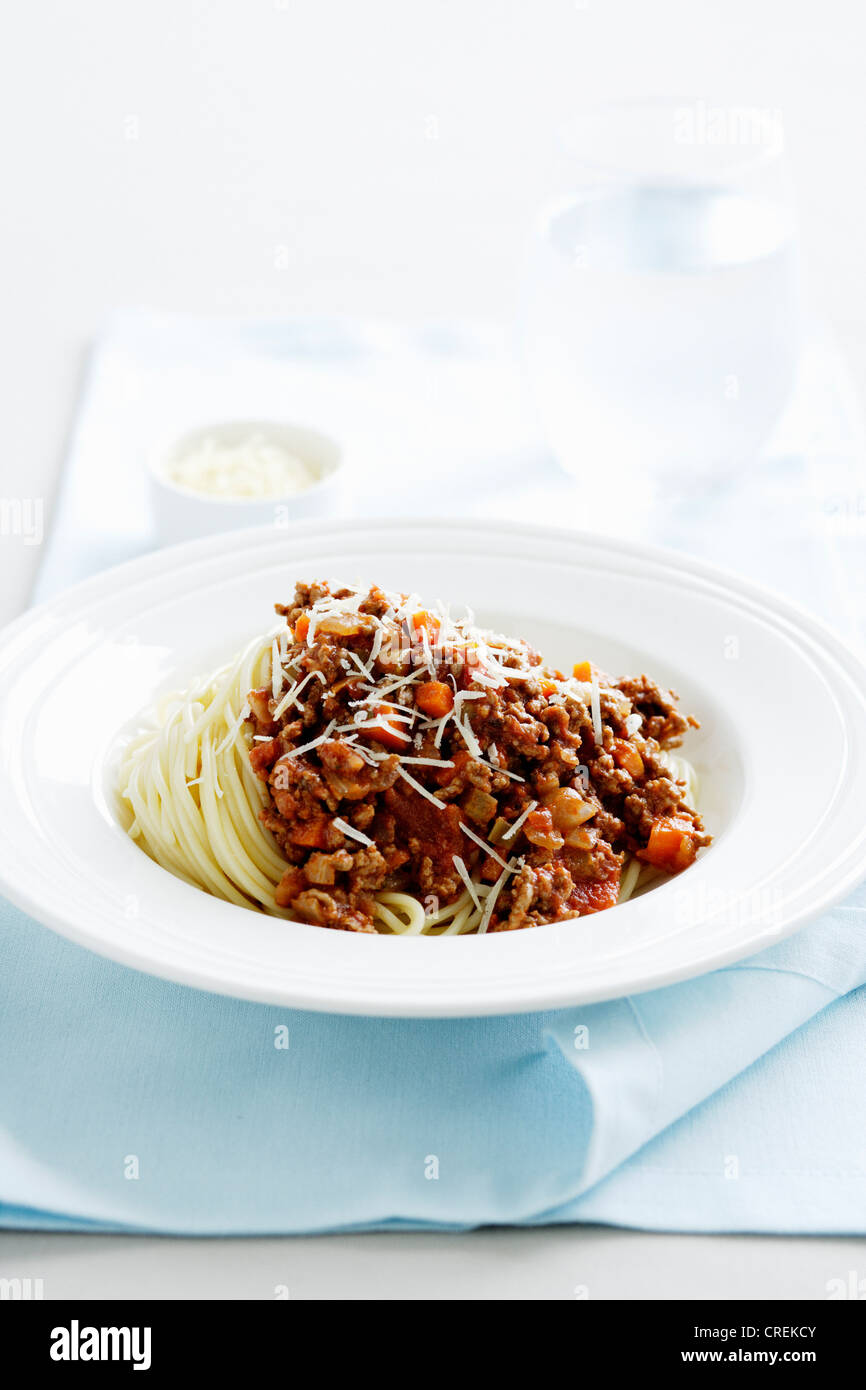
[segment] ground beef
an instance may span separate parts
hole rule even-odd
[[[696,728],[696,721],[681,715],[676,708],[677,695],[672,691],[664,691],[645,674],[616,681],[616,688],[626,695],[643,718],[642,733],[645,738],[653,739],[664,747],[671,748],[678,746],[685,730],[691,725]]]
[[[320,926],[356,932],[375,933],[371,914],[332,894],[318,889],[306,889],[295,896],[283,894],[284,902],[278,890],[277,901],[279,905],[290,907],[300,915],[302,919]]]

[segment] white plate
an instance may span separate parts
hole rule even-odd
[[[583,1003],[661,986],[748,955],[793,931],[848,891],[866,872],[866,672],[830,632],[788,603],[698,562],[655,549],[565,532],[470,522],[307,523],[288,530],[249,531],[166,550],[101,575],[22,617],[0,638],[0,856],[0,888],[18,905],[71,939],[127,965],[208,990],[310,1009],[382,1015],[436,1016],[502,1013]],[[110,758],[119,731],[158,692],[229,657],[242,642],[271,624],[273,602],[289,598],[296,578],[319,576],[369,580],[474,607],[479,620],[529,638],[561,667],[586,657],[617,673],[646,672],[675,688],[703,726],[685,745],[702,778],[702,810],[716,841],[684,875],[621,908],[539,929],[479,937],[409,939],[348,934],[267,918],[211,898],[156,867],[119,829],[112,811]]]

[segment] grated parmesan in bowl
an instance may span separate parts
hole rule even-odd
[[[320,475],[313,465],[278,441],[258,430],[235,442],[228,442],[213,434],[207,435],[186,452],[166,461],[165,476],[177,485],[205,495],[235,499],[250,498],[276,499],[295,495],[319,481]]]
[[[305,427],[276,422],[236,421],[202,427],[188,432],[154,454],[150,462],[151,494],[159,540],[171,542],[257,524],[285,525],[293,520],[326,513],[342,460],[340,446],[328,436]]]

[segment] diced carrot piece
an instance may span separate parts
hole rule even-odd
[[[449,761],[454,764],[434,772],[434,780],[441,786],[445,786],[455,778],[466,764],[472,760],[471,754],[465,750],[460,750]]]
[[[318,816],[306,821],[295,823],[290,832],[290,838],[292,843],[307,847],[322,849],[326,848],[329,823],[328,817]]]
[[[590,682],[592,679],[592,664],[588,661],[576,662],[573,668],[573,676],[577,679],[583,682]]]
[[[387,706],[376,706],[374,712],[377,717],[375,721],[357,726],[357,731],[361,737],[368,738],[379,743],[390,751],[405,752],[411,747],[412,740],[406,725],[398,722]]]
[[[421,684],[417,689],[415,698],[417,707],[432,718],[442,718],[451,712],[454,706],[454,698],[451,686],[445,682],[435,681],[429,681]]]
[[[547,677],[542,677],[539,681],[542,694],[546,697],[549,697],[555,693],[557,688],[556,681]]]
[[[422,610],[413,615],[411,621],[415,632],[420,635],[422,629],[426,631],[431,642],[437,643],[440,627],[439,620],[429,612]]]
[[[673,817],[659,817],[653,824],[646,848],[638,851],[638,858],[658,868],[671,872],[678,872],[692,864],[696,857],[697,849],[694,839],[694,827],[689,821]]]
[[[617,766],[628,772],[631,777],[636,778],[642,776],[644,772],[644,767],[642,759],[636,748],[625,740],[619,739],[614,739],[612,756]]]
[[[501,864],[491,856],[487,855],[484,859],[479,872],[480,877],[483,882],[489,883],[493,883],[498,879],[502,872]]]
[[[305,642],[309,628],[310,622],[310,618],[308,614],[304,613],[298,618],[294,628],[294,642],[301,643]]]

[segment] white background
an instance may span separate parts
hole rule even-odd
[[[444,0],[245,0],[40,0],[8,17],[0,69],[3,223],[1,365],[4,386],[0,497],[45,497],[47,517],[87,345],[113,306],[137,304],[210,313],[335,313],[389,318],[463,316],[511,321],[526,236],[538,204],[559,187],[552,134],[579,102],[665,94],[712,104],[743,103],[783,110],[793,162],[813,304],[847,352],[857,380],[866,378],[866,281],[863,273],[865,84],[863,76],[864,9],[858,0]],[[316,1242],[178,1242],[8,1235],[0,1245],[0,1273],[44,1277],[52,1291],[268,1296],[268,1284],[285,1281],[311,1297],[567,1297],[578,1282],[606,1297],[685,1296],[822,1297],[826,1281],[857,1263],[852,1243],[651,1236],[575,1230],[454,1237],[339,1237]],[[39,552],[8,536],[0,542],[0,619],[25,604]]]

